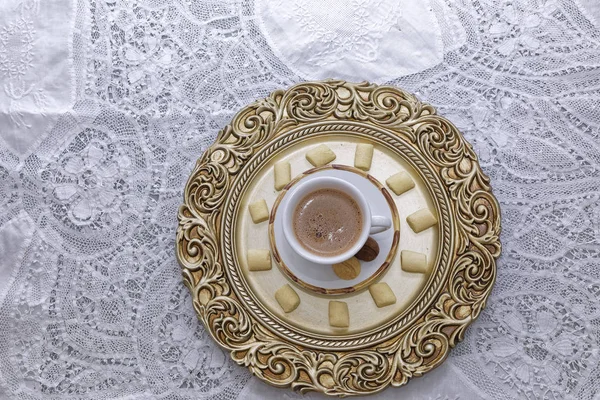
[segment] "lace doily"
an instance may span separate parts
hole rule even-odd
[[[195,317],[174,256],[176,216],[185,182],[195,161],[238,109],[274,90],[303,80],[329,76],[389,83],[413,92],[455,123],[473,145],[501,203],[503,215],[503,254],[498,264],[498,282],[486,309],[442,367],[398,390],[390,389],[373,398],[472,399],[594,399],[600,395],[600,80],[600,8],[591,0],[431,1],[416,5],[377,1],[326,2],[296,1],[294,6],[264,0],[198,1],[170,0],[111,1],[97,0],[11,0],[0,2],[0,355],[0,398],[23,399],[160,399],[301,398],[299,394],[268,387],[249,376],[215,345]]]
[[[255,5],[256,19],[263,35],[279,59],[302,78],[312,80],[326,79],[333,76],[351,80],[384,81],[399,76],[422,71],[443,62],[443,44],[438,22],[429,1],[406,3],[394,1],[335,0],[331,1],[311,0],[290,3],[282,0],[274,1],[256,0]],[[457,48],[464,42],[464,31],[459,28],[452,30]],[[442,24],[457,17],[446,6],[440,14]],[[422,26],[429,26],[427,34],[423,35]]]

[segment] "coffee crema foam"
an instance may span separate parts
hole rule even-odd
[[[347,194],[338,190],[325,188],[316,190],[303,197],[295,208],[293,215],[293,230],[300,244],[307,250],[317,255],[328,257],[344,253],[356,243],[360,236],[362,229],[362,213],[357,203]]]

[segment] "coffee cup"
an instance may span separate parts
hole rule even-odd
[[[289,244],[296,253],[307,260],[319,264],[333,264],[342,262],[352,257],[363,247],[369,236],[386,230],[391,227],[391,220],[383,216],[372,215],[368,201],[358,188],[346,181],[335,177],[325,176],[313,176],[309,175],[288,189],[286,196],[287,201],[283,208],[283,233]],[[332,202],[329,198],[329,214],[355,209],[357,212],[347,212],[342,216],[336,216],[337,220],[345,219],[352,228],[344,230],[344,226],[332,232],[322,232],[330,241],[320,241],[334,250],[328,253],[318,252],[306,245],[305,237],[312,237],[303,234],[302,244],[298,231],[308,232],[298,226],[309,226],[312,234],[319,234],[318,230],[323,227],[314,228],[316,223],[312,220],[303,225],[298,209],[299,205],[304,209],[308,209],[308,204],[314,203],[309,207],[318,207],[318,201],[310,201],[310,195],[321,196],[333,196],[333,203],[339,202],[339,209],[330,210]],[[335,243],[329,243],[337,239],[335,232],[341,232],[345,239],[351,238],[351,242],[340,245],[339,251],[335,251]]]

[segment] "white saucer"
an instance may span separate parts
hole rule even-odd
[[[324,294],[344,294],[354,292],[367,286],[386,270],[394,256],[397,248],[399,237],[399,217],[393,201],[386,189],[376,179],[364,172],[351,167],[338,165],[330,165],[307,171],[300,177],[294,180],[280,195],[273,208],[270,221],[270,238],[272,251],[276,262],[282,271],[293,281],[305,288]],[[308,174],[319,176],[330,176],[343,179],[357,186],[366,197],[373,214],[385,216],[391,219],[393,225],[391,229],[371,236],[377,241],[380,251],[375,260],[369,262],[361,261],[361,272],[355,279],[349,280],[340,279],[334,272],[332,266],[313,263],[301,257],[290,246],[284,236],[282,223],[283,213],[276,210],[282,210],[287,200],[287,189]]]

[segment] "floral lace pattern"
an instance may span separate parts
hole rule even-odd
[[[256,0],[255,6],[258,23],[271,47],[287,66],[306,79],[324,79],[335,76],[351,80],[380,80],[415,72],[434,66],[442,61],[442,43],[437,21],[428,1],[412,3],[400,3],[396,1],[367,1],[363,0],[337,1],[301,0],[290,4],[284,1],[270,1]],[[421,37],[419,41],[411,40],[418,31],[418,26],[428,26],[431,30],[429,35]]]
[[[303,79],[335,76],[393,84],[413,92],[455,123],[473,145],[501,203],[503,255],[498,263],[498,281],[487,307],[441,367],[398,390],[388,389],[373,398],[396,398],[401,390],[407,398],[442,399],[594,399],[600,395],[600,264],[600,102],[600,28],[594,2],[579,0],[450,1],[434,0],[410,7],[398,2],[296,2],[294,6],[261,0],[185,1],[11,0],[0,6],[0,260],[0,312],[0,397],[20,399],[148,399],[301,398],[298,394],[265,386],[231,361],[227,353],[216,346],[195,317],[173,253],[177,212],[185,182],[196,159],[241,106]],[[393,50],[385,48],[398,26],[407,33]],[[422,58],[412,56],[415,46],[423,50]],[[43,79],[30,80],[33,72]]]
[[[54,120],[53,115],[62,112],[72,105],[72,87],[70,58],[72,34],[70,23],[53,23],[70,17],[73,10],[72,1],[50,0],[46,1],[34,0],[5,0],[0,5],[0,122],[2,126],[0,137],[11,150],[22,155],[28,153]],[[45,64],[53,64],[50,74],[45,73]]]

